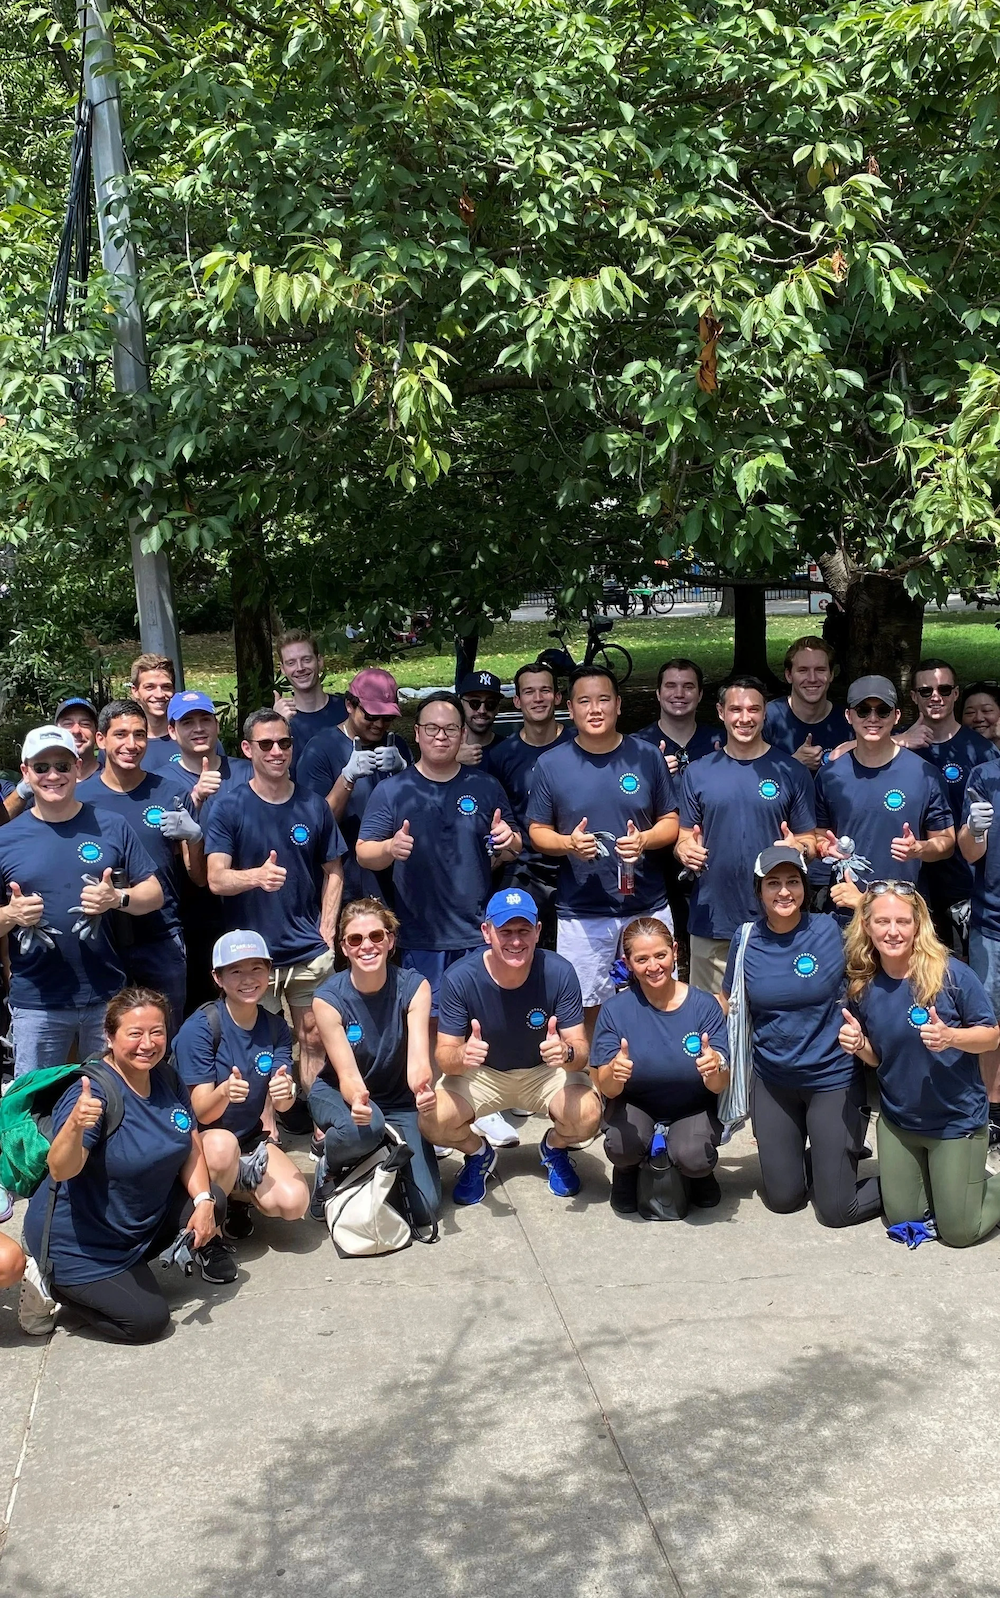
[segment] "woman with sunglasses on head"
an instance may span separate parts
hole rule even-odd
[[[717,1097],[729,1080],[728,1049],[725,1021],[714,996],[674,979],[675,945],[670,929],[657,917],[640,917],[627,924],[622,935],[623,958],[629,973],[629,986],[600,1007],[592,1051],[594,1081],[605,1099],[605,1149],[613,1167],[610,1205],[619,1214],[636,1214],[639,1165],[649,1153],[657,1124],[667,1124],[666,1154],[675,1171],[675,1185],[696,1208],[714,1208],[722,1197],[714,1171],[723,1128],[717,1112]]]
[[[410,1173],[431,1219],[440,1205],[441,1187],[434,1149],[418,1132],[418,1111],[435,1107],[430,1056],[430,984],[419,972],[391,963],[399,922],[381,901],[365,898],[348,903],[341,914],[338,941],[348,968],[331,975],[316,992],[313,1009],[328,1061],[309,1094],[309,1109],[317,1126],[325,1132],[324,1152],[317,1169],[311,1213],[322,1221],[324,1201],[339,1173],[379,1147],[388,1123],[403,1139],[412,1153]]]
[[[818,1220],[828,1227],[843,1227],[872,1219],[880,1210],[878,1180],[857,1178],[857,1168],[864,1149],[868,1118],[866,1085],[861,1067],[840,1042],[845,983],[845,963],[841,929],[833,916],[807,910],[807,871],[801,854],[789,844],[765,848],[755,864],[754,886],[763,911],[744,941],[742,995],[752,1026],[751,1116],[758,1149],[765,1203],[780,1214],[801,1208],[811,1187]],[[727,1010],[732,999],[738,951],[744,934],[739,928],[732,941],[720,1000]],[[847,883],[834,888],[835,901],[845,909],[859,900],[858,890]]]
[[[19,1323],[32,1336],[51,1332],[58,1304],[67,1304],[103,1337],[123,1343],[146,1343],[161,1337],[169,1322],[169,1307],[149,1264],[185,1231],[192,1233],[194,1253],[206,1281],[233,1282],[239,1274],[231,1254],[217,1236],[226,1212],[226,1197],[210,1176],[186,1091],[170,1069],[158,1070],[167,1050],[168,1003],[161,993],[130,987],[113,998],[106,1010],[106,1053],[97,1065],[120,1094],[124,1112],[116,1127],[105,1126],[110,1094],[95,1070],[88,1075],[87,1066],[56,1103],[52,1116],[53,1134],[48,1156],[49,1178],[28,1201],[24,1232],[30,1255],[19,1299]],[[40,1274],[46,1252],[51,1272],[51,1297]]]
[[[980,681],[971,684],[963,691],[959,706],[959,718],[963,725],[977,732],[1000,751],[1000,686],[996,682]]]
[[[855,913],[846,936],[848,1010],[844,1010],[841,1046],[877,1071],[881,1096],[878,1147],[883,1206],[889,1225],[933,1219],[941,1241],[964,1248],[986,1235],[1000,1222],[1000,1177],[987,1177],[988,1107],[978,1057],[998,1046],[1000,1030],[983,986],[970,968],[951,956],[936,936],[925,901],[910,883],[890,880],[873,883]]]

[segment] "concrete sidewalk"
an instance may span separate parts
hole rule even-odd
[[[13,1495],[0,1579],[3,1598],[366,1598],[377,1593],[409,1598],[653,1598],[1000,1598],[1000,1554],[993,1525],[996,1437],[992,1400],[1000,1307],[997,1237],[961,1254],[930,1243],[914,1254],[888,1242],[879,1223],[837,1234],[820,1229],[811,1210],[784,1218],[767,1213],[756,1191],[757,1157],[746,1133],[722,1152],[723,1205],[672,1226],[618,1219],[609,1212],[607,1168],[598,1144],[577,1156],[584,1192],[570,1203],[548,1195],[535,1148],[542,1124],[531,1119],[482,1207],[458,1212],[446,1202],[440,1243],[379,1260],[340,1261],[321,1226],[264,1224],[240,1252],[242,1279],[233,1289],[173,1280],[173,1330],[158,1346],[113,1348],[80,1333],[58,1332],[46,1346],[19,1336],[11,1293],[0,1310],[0,1507]]]

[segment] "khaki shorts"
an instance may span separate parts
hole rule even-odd
[[[690,940],[690,984],[703,991],[717,996],[721,992],[730,946],[731,939],[715,939],[692,936]]]
[[[589,1077],[584,1073],[538,1066],[508,1071],[499,1071],[485,1066],[472,1073],[442,1076],[437,1085],[437,1092],[447,1091],[469,1102],[478,1116],[508,1109],[520,1108],[535,1113],[546,1113],[555,1095],[566,1086],[573,1085],[594,1091]]]
[[[310,1008],[316,990],[333,971],[335,956],[332,950],[327,949],[316,955],[311,961],[275,968],[272,974],[270,989],[261,1001],[263,1007],[275,1013],[280,1013],[283,999],[291,1009],[304,1010]]]

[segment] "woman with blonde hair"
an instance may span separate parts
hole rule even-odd
[[[843,1048],[877,1070],[881,1096],[878,1149],[883,1207],[889,1225],[934,1218],[939,1239],[955,1247],[965,1247],[988,1234],[1000,1220],[1000,1177],[986,1178],[988,1103],[977,1057],[997,1047],[1000,1031],[982,984],[970,969],[953,957],[936,936],[925,901],[909,882],[873,882],[856,910],[846,934],[847,1000],[840,1040]]]

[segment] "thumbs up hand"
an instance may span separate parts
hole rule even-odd
[[[539,1054],[544,1065],[551,1069],[560,1069],[566,1065],[568,1052],[567,1048],[559,1034],[557,1017],[549,1016],[545,1033],[539,1044]]]
[[[407,860],[411,855],[415,841],[410,831],[410,825],[408,820],[404,820],[401,826],[395,833],[390,842],[390,852],[394,860],[403,861]]]
[[[434,1109],[437,1103],[430,1063],[407,1065],[407,1084],[414,1097],[417,1111],[425,1113]]]
[[[351,1118],[356,1125],[369,1125],[372,1118],[372,1113],[369,1090],[363,1086],[355,1092],[351,1107]]]
[[[863,894],[859,888],[853,874],[847,869],[841,882],[832,884],[830,891],[830,899],[837,907],[853,911],[862,902]]]
[[[296,1098],[296,1085],[290,1074],[287,1066],[283,1064],[269,1077],[268,1086],[269,1097],[277,1110],[283,1111],[289,1108]]]
[[[728,1065],[717,1051],[712,1047],[707,1033],[701,1033],[701,1049],[695,1061],[699,1073],[707,1089],[711,1092],[718,1093],[724,1085],[729,1073]]]
[[[98,1124],[103,1114],[104,1107],[102,1101],[91,1093],[90,1079],[84,1075],[81,1080],[81,1091],[68,1119],[76,1132],[82,1133]]]
[[[615,849],[620,858],[626,861],[636,862],[644,852],[645,844],[645,835],[629,818],[625,835],[616,839]]]
[[[584,860],[592,860],[598,857],[598,842],[595,836],[587,830],[587,817],[583,816],[570,835],[570,840],[572,852]]]
[[[120,898],[119,891],[112,885],[112,867],[107,867],[99,880],[84,875],[84,885],[81,891],[79,908],[86,917],[98,916],[118,907]]]
[[[629,1055],[627,1039],[621,1038],[619,1050],[610,1063],[612,1068],[612,1077],[614,1082],[623,1085],[629,1081],[633,1071],[633,1063]]]
[[[188,842],[195,842],[201,839],[203,835],[202,828],[186,809],[182,798],[178,795],[173,802],[173,807],[169,810],[163,810],[160,821],[160,829],[163,836],[175,841]]]
[[[919,1028],[921,1040],[928,1050],[935,1053],[941,1053],[956,1046],[955,1030],[941,1022],[935,1007],[931,1005],[928,1021]]]
[[[839,1046],[849,1055],[857,1055],[865,1047],[865,1036],[859,1021],[848,1009],[842,1008],[843,1023],[840,1029],[838,1037]]]
[[[455,758],[464,766],[479,766],[482,760],[482,748],[479,744],[467,741],[467,737],[464,734]]]
[[[218,792],[222,782],[221,765],[219,770],[211,770],[209,757],[203,757],[201,764],[201,771],[191,795],[192,801],[197,809],[204,801]]]
[[[822,763],[823,751],[821,746],[814,744],[812,734],[809,733],[803,743],[794,751],[793,758],[803,764],[812,772],[816,772]]]
[[[700,873],[707,864],[709,853],[703,842],[703,836],[701,826],[697,824],[691,830],[690,838],[679,841],[675,847],[675,854],[682,864],[694,873]]]
[[[284,886],[287,874],[286,868],[277,865],[277,852],[272,850],[263,865],[257,869],[257,881],[256,886],[268,893],[274,893],[280,891]]]
[[[775,841],[775,845],[789,845],[793,847],[798,847],[795,837],[790,828],[787,822],[783,820],[780,825],[780,835]]]
[[[250,1089],[250,1085],[238,1068],[234,1066],[227,1081],[228,1098],[231,1103],[242,1103],[247,1099]]]
[[[462,1063],[463,1071],[471,1072],[476,1070],[485,1064],[489,1050],[489,1043],[483,1039],[480,1023],[476,1018],[471,1020],[470,1036],[466,1041],[463,1052]]]
[[[667,753],[665,740],[660,740],[659,747],[660,752],[663,757],[671,776],[676,776],[680,769],[679,759],[676,755]]]
[[[10,897],[7,909],[19,927],[34,927],[40,922],[44,911],[44,902],[40,894],[33,893],[25,896],[16,880],[10,883]]]
[[[893,860],[900,862],[905,862],[913,858],[920,858],[921,848],[920,840],[915,837],[907,821],[903,826],[902,836],[892,838],[890,846],[890,853]]]
[[[496,807],[493,815],[490,828],[490,837],[494,853],[498,854],[509,848],[512,844],[514,835],[513,830],[503,818],[500,808]]]

